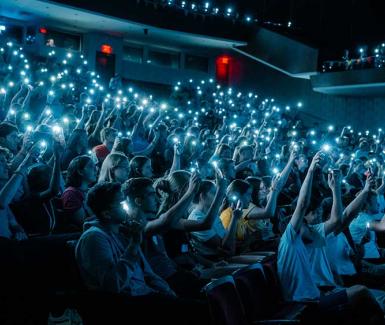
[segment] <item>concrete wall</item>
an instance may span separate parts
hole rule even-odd
[[[385,126],[385,97],[355,97],[328,95],[313,92],[310,80],[296,78],[292,78],[246,57],[242,57],[235,53],[231,53],[239,61],[239,76],[234,79],[236,86],[254,90],[265,97],[273,97],[282,102],[294,105],[299,101],[303,102],[303,106],[300,110],[304,113],[303,115],[310,124],[315,121],[326,124],[331,123],[338,125],[344,125],[351,124],[354,128],[363,130],[376,128]]]

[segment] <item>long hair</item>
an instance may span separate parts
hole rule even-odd
[[[258,198],[259,190],[260,190],[261,178],[257,177],[250,176],[246,178],[246,180],[250,185],[252,189],[252,197],[251,202],[257,206],[259,206]]]
[[[168,177],[161,180],[158,180],[155,185],[155,188],[157,192],[161,191],[166,192],[167,196],[166,200],[162,204],[159,213],[163,213],[169,209],[184,195],[187,190],[191,174],[189,172],[182,170],[172,172]]]
[[[202,195],[204,196],[215,186],[214,182],[207,180],[203,180],[200,184],[199,189],[194,198],[193,201],[194,204],[198,204],[200,200],[200,196]]]
[[[229,207],[231,202],[231,197],[235,195],[238,198],[246,193],[250,188],[250,184],[247,182],[243,180],[235,179],[230,184],[227,189],[226,195],[223,206],[222,207],[222,211]]]
[[[98,182],[107,181],[107,182],[111,182],[115,181],[114,174],[114,169],[123,162],[127,162],[128,164],[128,158],[124,155],[121,153],[115,152],[117,153],[113,153],[109,154],[103,162],[100,173],[99,177]]]
[[[66,181],[66,187],[80,187],[82,182],[82,177],[80,173],[90,161],[92,161],[91,157],[84,155],[75,158],[71,161],[69,165],[67,170]]]
[[[140,172],[140,171],[146,163],[147,162],[151,159],[145,156],[136,156],[132,158],[129,165],[130,169],[129,178],[134,178],[143,177]]]

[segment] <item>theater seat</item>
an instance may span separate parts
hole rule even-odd
[[[209,303],[211,317],[214,324],[223,325],[246,325],[248,324],[244,308],[241,301],[232,276],[225,276],[207,284],[204,289]]]
[[[228,325],[238,325],[257,324],[261,325],[268,324],[299,324],[299,320],[275,319],[260,319],[252,321],[248,320],[247,315],[240,296],[232,276],[226,276],[209,283],[204,289],[209,303],[211,316],[212,318],[213,324]]]
[[[295,304],[286,304],[280,301],[279,297],[275,297],[272,293],[270,285],[267,281],[261,264],[257,263],[237,271],[233,275],[234,280],[246,313],[247,318],[250,323],[262,320],[266,321],[270,320],[273,321],[294,322],[299,322],[302,313],[306,307],[306,305],[301,303]]]

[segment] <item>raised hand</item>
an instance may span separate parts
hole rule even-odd
[[[309,171],[313,171],[318,168],[320,167],[320,163],[323,159],[322,155],[324,154],[320,151],[316,153],[311,162],[309,169]]]
[[[375,180],[372,174],[369,174],[365,182],[364,191],[369,191],[375,187]]]
[[[336,169],[334,170],[328,174],[328,184],[329,188],[333,191],[340,186],[341,186],[341,174],[340,170]]]
[[[227,181],[222,172],[219,168],[216,167],[215,170],[215,176],[217,189],[222,193],[225,193],[227,186]]]
[[[290,163],[294,162],[297,158],[298,160],[298,152],[297,152],[294,150],[293,149],[290,153],[289,160]]]
[[[178,142],[174,144],[174,151],[177,156],[181,156],[182,155],[184,150],[183,145],[182,143]],[[158,134],[158,139],[159,137],[159,132]]]
[[[201,181],[201,179],[199,173],[195,171],[195,172],[192,173],[189,181],[188,192],[196,194],[198,192]]]
[[[241,218],[243,213],[242,201],[238,200],[236,205],[234,209],[233,210],[233,218],[235,218],[237,220]]]

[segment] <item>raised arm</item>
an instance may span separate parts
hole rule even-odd
[[[181,163],[180,165],[181,156],[183,153],[183,144],[179,143],[178,143],[174,145],[174,150],[173,161],[169,174],[170,174],[175,171],[180,169]]]
[[[382,173],[381,177],[382,181],[381,184],[376,191],[376,192],[378,195],[382,195],[383,196],[385,192],[385,173]]]
[[[132,132],[132,139],[133,139],[138,136],[138,135],[143,129],[144,122],[143,124],[143,122],[145,118],[145,114],[144,110],[142,110],[139,116],[139,118],[137,122],[134,126]]]
[[[301,228],[304,216],[309,206],[311,197],[312,185],[314,173],[321,159],[320,154],[322,152],[318,152],[313,158],[304,181],[301,187],[296,207],[292,217],[291,218],[290,222],[296,232],[299,232]]]
[[[12,201],[17,191],[22,184],[24,178],[27,172],[27,168],[30,163],[31,157],[30,152],[24,159],[20,165],[15,172],[0,191],[0,209],[5,209]]]
[[[367,222],[369,223],[366,225],[368,230],[370,231],[381,232],[385,232],[385,217],[384,215],[380,222],[376,221]]]
[[[183,217],[194,196],[199,188],[200,181],[199,174],[193,173],[190,179],[188,190],[186,192],[178,202],[167,211],[159,216],[157,219],[149,221],[146,225],[144,230],[147,236],[150,236],[154,234],[163,232],[170,229],[179,219]]]
[[[330,218],[325,222],[325,234],[326,236],[332,232],[336,232],[336,230],[340,230],[341,226],[343,210],[342,200],[341,193],[341,175],[340,170],[333,170],[333,172],[328,174],[328,184],[332,192],[333,197],[333,201]]]
[[[60,170],[61,158],[62,154],[64,150],[58,142],[54,142],[53,168],[49,188],[45,191],[39,193],[39,197],[43,199],[50,198],[56,196],[60,191],[61,169]]]
[[[218,219],[219,211],[220,207],[224,198],[226,191],[226,180],[221,172],[217,169],[216,176],[216,192],[212,203],[204,219],[202,220],[196,220],[180,219],[177,224],[175,228],[185,231],[185,232],[202,231],[211,229],[214,222],[217,217]]]
[[[23,101],[22,105],[21,107],[23,111],[28,110],[29,108],[31,96],[32,96],[33,88],[31,85],[28,85],[27,88],[27,94]]]
[[[106,113],[105,106],[104,102],[103,101],[101,113],[98,120],[94,130],[92,134],[88,137],[91,138],[99,138],[100,132],[102,130]]]
[[[151,143],[144,149],[140,151],[133,152],[132,154],[135,156],[139,155],[142,156],[149,156],[153,151],[158,143],[160,135],[159,132],[156,132],[154,137]]]
[[[366,180],[365,185],[363,189],[351,203],[347,206],[343,212],[342,221],[342,226],[343,228],[348,227],[351,221],[357,216],[366,200],[367,200],[368,194],[371,190],[374,184],[374,180],[373,175],[370,175]]]
[[[274,217],[275,211],[276,211],[277,201],[279,195],[286,183],[289,176],[297,154],[295,152],[291,152],[289,159],[279,178],[276,179],[273,184],[270,192],[268,196],[268,200],[265,208],[261,209],[255,209],[248,214],[247,219],[263,219],[270,218]]]

